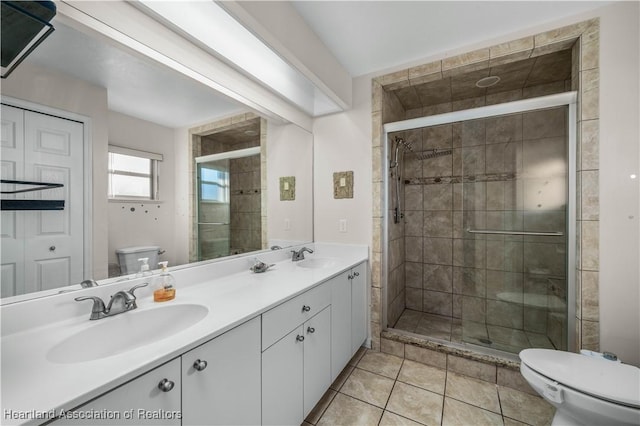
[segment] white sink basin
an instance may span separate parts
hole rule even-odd
[[[95,321],[87,328],[67,338],[56,345],[47,353],[47,360],[56,363],[71,363],[95,360],[119,354],[171,336],[197,323],[207,315],[209,309],[204,306],[195,304],[178,304],[143,310],[135,310]]]
[[[320,269],[329,267],[333,266],[336,262],[336,260],[332,258],[307,258],[309,259],[301,260],[296,263],[299,267],[311,269]]]

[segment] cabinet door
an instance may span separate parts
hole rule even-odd
[[[352,355],[351,328],[351,311],[352,297],[351,282],[349,278],[351,272],[345,272],[334,278],[330,281],[331,289],[331,380],[335,380],[340,373],[348,363]]]
[[[182,398],[183,424],[188,425],[201,424],[206,425],[261,424],[261,379],[260,316],[231,330],[182,356]]]
[[[66,425],[181,425],[181,406],[180,395],[181,391],[180,370],[180,358],[177,358],[115,389],[80,407],[66,412],[66,416],[58,419],[52,423],[56,426]],[[158,384],[167,379],[165,391],[160,389]],[[93,417],[100,416],[104,419],[89,418],[89,416]],[[166,390],[171,387],[169,382],[174,384],[171,390]]]
[[[352,281],[351,285],[352,297],[351,324],[351,331],[352,355],[356,352],[365,341],[367,337],[367,277],[366,262],[363,262],[352,269]]]
[[[304,419],[307,416],[331,384],[331,317],[332,307],[329,306],[309,320],[303,325],[304,331]]]
[[[300,425],[304,419],[303,412],[303,343],[304,337],[303,326],[300,326],[274,344],[262,353],[262,421],[264,425]]]

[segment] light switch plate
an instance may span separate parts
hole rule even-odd
[[[343,172],[337,172],[333,173],[334,193],[334,199],[353,198],[353,171],[345,171]]]

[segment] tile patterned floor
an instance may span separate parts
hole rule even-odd
[[[422,335],[459,343],[466,342],[518,354],[522,349],[534,347],[556,349],[546,335],[537,333],[527,332],[521,330],[470,321],[463,322],[458,319],[420,312],[415,310],[405,309],[393,328]]]
[[[550,425],[555,409],[538,397],[506,387],[483,381],[384,353],[371,351],[362,348],[350,362],[306,419],[302,426],[349,425],[425,425],[429,426],[502,425],[506,426],[529,425]]]

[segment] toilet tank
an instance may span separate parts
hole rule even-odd
[[[137,273],[140,269],[140,263],[137,259],[144,258],[148,258],[148,262],[150,270],[156,269],[158,268],[159,254],[160,247],[156,246],[137,246],[133,247],[129,247],[116,249],[116,253],[118,258],[118,262],[120,266],[121,274],[126,275]]]

